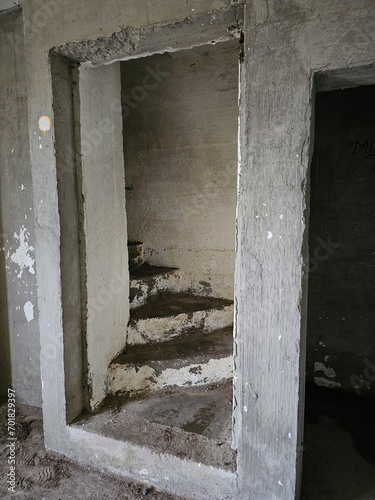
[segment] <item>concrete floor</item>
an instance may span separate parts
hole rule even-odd
[[[72,424],[91,432],[149,447],[158,452],[166,452],[179,457],[232,471],[236,469],[236,455],[231,448],[232,382],[180,389],[149,393],[145,395],[108,397],[102,410],[95,414],[84,414]]]
[[[311,401],[307,416],[309,420],[305,425],[303,482],[301,500],[375,500],[375,461],[373,457],[375,446],[373,439],[373,404],[361,403],[354,412],[338,401],[328,393],[332,403],[330,408],[324,398]],[[104,471],[82,466],[53,453],[44,451],[43,440],[42,416],[40,409],[18,404],[17,411],[17,486],[15,494],[7,495],[5,487],[7,469],[6,456],[6,404],[2,404],[0,410],[0,497],[5,499],[36,500],[46,499],[51,500],[134,500],[146,496],[151,500],[186,500],[181,497],[157,491],[149,485],[141,485]],[[204,440],[211,441],[218,449],[227,444],[230,437],[230,390],[228,386],[219,391],[212,387],[207,393],[196,391],[197,401],[201,397],[201,409],[212,405],[211,410],[195,417],[191,408],[195,389],[189,399],[183,401],[178,393],[165,394],[161,399],[127,401],[126,406],[140,419],[149,419],[152,425],[172,425],[187,426],[185,436],[194,436],[196,432],[204,432]],[[112,398],[112,416],[120,422],[124,403]],[[342,414],[350,415],[349,424],[360,418],[360,424],[356,426],[360,434],[353,435],[347,430],[348,420],[342,420]],[[361,414],[357,411],[360,407],[368,409]],[[113,432],[120,432],[115,424]],[[360,439],[361,432],[368,438]],[[216,398],[221,393],[222,401]],[[221,440],[226,441],[220,447]],[[336,417],[331,416],[336,411]]]

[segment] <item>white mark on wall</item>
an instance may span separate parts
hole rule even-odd
[[[244,411],[247,412],[248,410],[247,406],[244,406]]]
[[[148,475],[148,470],[144,469],[143,468],[140,472],[140,474],[144,475]]]
[[[279,218],[282,219],[284,218],[284,215],[282,214],[280,214]]]
[[[315,372],[319,371],[323,371],[326,376],[330,378],[334,378],[336,375],[335,371],[331,368],[330,367],[326,367],[323,363],[319,362],[315,362],[314,366],[314,370]]]
[[[34,305],[29,301],[27,301],[24,306],[23,308],[26,318],[28,322],[32,321],[34,318]]]
[[[38,121],[38,125],[40,130],[44,132],[44,136],[46,132],[50,130],[51,126],[51,122],[50,118],[46,115],[44,115],[40,117]]]
[[[314,381],[318,386],[322,386],[330,388],[340,388],[342,387],[340,383],[335,382],[331,380],[328,380],[323,377],[314,377]]]
[[[14,236],[19,242],[19,246],[17,250],[10,256],[10,260],[19,266],[19,272],[17,277],[21,279],[24,269],[28,269],[31,274],[35,274],[34,265],[35,262],[33,257],[31,256],[31,252],[35,249],[28,244],[29,234],[25,226],[21,226],[19,236],[14,232]]]
[[[25,187],[22,183],[20,187],[20,188],[22,192],[25,188]]]
[[[278,481],[278,484],[281,486],[283,486],[283,483],[280,481]]]
[[[271,231],[267,231],[267,239],[271,239],[273,236],[272,232]]]

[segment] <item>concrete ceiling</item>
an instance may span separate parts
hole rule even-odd
[[[21,5],[22,1],[23,0],[0,0],[0,11],[5,10],[7,10],[19,5]]]

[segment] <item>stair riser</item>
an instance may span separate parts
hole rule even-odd
[[[110,376],[109,393],[114,395],[118,392],[136,392],[158,390],[162,390],[178,386],[181,387],[196,386],[222,382],[231,378],[233,374],[233,356],[217,359],[212,359],[205,363],[193,363],[187,365],[185,361],[180,362],[176,361],[173,367],[167,367],[163,369],[161,361],[159,367],[157,362],[139,367],[128,365],[112,365],[110,368]]]
[[[133,309],[146,304],[153,300],[159,294],[164,292],[179,293],[181,290],[180,279],[181,281],[181,274],[180,270],[174,270],[167,274],[146,279],[138,278],[130,281],[130,308]]]
[[[198,331],[205,332],[209,332],[230,326],[233,322],[233,305],[229,305],[219,309],[211,309],[202,311],[198,311],[190,314],[181,314],[173,317],[151,318],[139,320],[135,323],[128,326],[127,333],[127,345],[145,344],[151,342],[162,342],[181,335]]]

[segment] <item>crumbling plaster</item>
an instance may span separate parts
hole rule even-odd
[[[1,263],[0,282],[0,393],[4,396],[11,385],[16,392],[18,401],[37,406],[41,405],[40,366],[39,353],[40,348],[39,337],[36,280],[36,265],[34,251],[34,224],[33,197],[28,143],[27,106],[27,88],[25,84],[25,61],[23,49],[23,29],[22,14],[20,10],[0,14],[0,60],[2,70],[0,76],[0,132],[0,197],[1,205],[0,228],[0,259]],[[34,140],[39,143],[40,131],[35,132]]]

